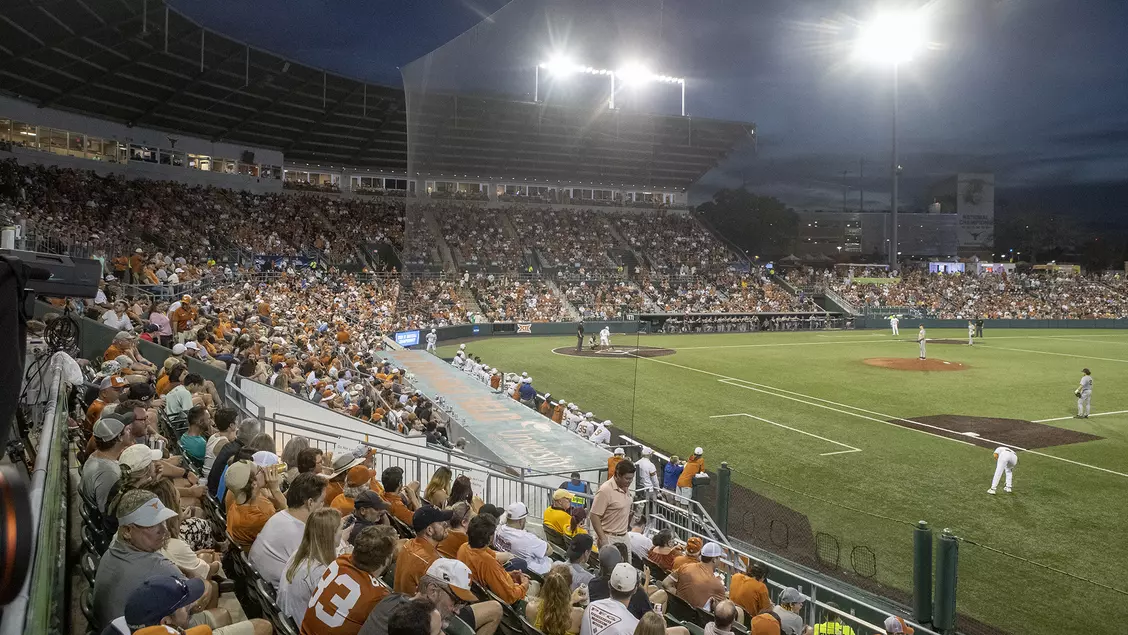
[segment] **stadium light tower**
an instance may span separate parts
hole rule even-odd
[[[925,16],[921,10],[880,14],[867,23],[862,24],[856,44],[857,53],[870,62],[892,66],[893,88],[891,177],[892,181],[891,206],[892,239],[888,254],[890,269],[896,269],[898,261],[898,186],[899,174],[897,132],[898,109],[899,71],[901,65],[910,61],[927,43]]]
[[[578,73],[610,77],[610,94],[608,105],[610,109],[615,109],[616,78],[625,85],[640,86],[650,82],[679,84],[681,92],[681,115],[685,117],[685,79],[651,73],[644,65],[637,63],[628,64],[619,70],[599,69],[576,63],[564,56],[556,56],[535,66],[534,102],[539,102],[539,81],[541,69],[555,77],[561,78]]]

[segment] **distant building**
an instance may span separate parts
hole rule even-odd
[[[960,173],[933,186],[930,191],[931,197],[935,203],[939,203],[941,214],[954,214],[958,219],[958,236],[959,256],[989,255],[994,249],[994,175],[990,173]]]
[[[891,240],[890,212],[798,211],[799,225],[795,254],[804,259],[821,256],[837,259],[840,254],[858,254],[883,257],[887,252],[887,241]],[[902,213],[898,215],[898,240],[902,257],[954,257],[958,250],[958,217],[954,214],[932,213]]]

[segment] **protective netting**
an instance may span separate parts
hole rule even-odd
[[[539,65],[564,59],[598,70],[618,69],[626,58],[643,60],[652,69],[670,69],[663,41],[663,3],[659,0],[554,2],[550,0],[515,0],[446,44],[402,68],[406,110],[408,173],[417,180],[415,197],[407,197],[406,262],[414,268],[526,272],[534,262],[523,233],[530,228],[512,220],[509,213],[480,213],[480,208],[498,202],[566,203],[575,198],[595,201],[606,195],[599,186],[646,185],[662,180],[649,161],[659,150],[661,135],[654,130],[669,123],[638,115],[643,112],[680,115],[681,89],[664,83],[647,88],[645,104],[636,99],[640,91],[624,86],[616,90],[616,109],[611,109],[611,74],[579,71],[563,76]],[[562,182],[587,187],[564,190]]]

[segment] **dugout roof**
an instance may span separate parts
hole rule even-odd
[[[210,139],[282,150],[287,160],[325,163],[403,173],[407,168],[407,123],[403,88],[366,83],[296,62],[206,29],[157,0],[7,0],[0,9],[0,91],[41,105],[126,123]],[[419,113],[415,173],[431,176],[532,179],[610,185],[687,188],[753,132],[750,124],[693,118],[607,111],[594,117],[588,111],[489,97],[431,96]]]

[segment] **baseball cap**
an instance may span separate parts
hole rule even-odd
[[[621,562],[614,567],[608,584],[614,589],[621,592],[630,592],[634,590],[638,583],[638,571],[629,563]]]
[[[153,497],[137,508],[117,518],[119,526],[134,525],[145,527],[152,527],[171,518],[178,516],[177,512],[166,507],[154,494]]]
[[[375,492],[369,490],[363,492],[357,496],[354,502],[354,509],[358,509],[366,507],[378,510],[387,510],[390,506],[386,501]]]
[[[806,602],[810,599],[798,590],[798,589],[790,587],[785,587],[781,592],[779,599],[780,604],[802,603]]]
[[[119,355],[113,360],[118,363],[120,368],[132,368],[133,363],[132,359],[125,355]]]
[[[910,627],[898,616],[888,616],[884,622],[884,628],[887,634],[897,634],[912,635],[915,630]]]
[[[256,466],[265,467],[276,465],[281,461],[276,453],[268,451],[257,451],[252,456],[252,461]]]
[[[605,548],[600,550],[599,555],[600,568],[602,571],[611,570],[622,562],[622,556],[617,548]]]
[[[723,555],[723,550],[716,542],[710,542],[705,544],[701,551],[701,555],[704,557],[719,557]]]
[[[552,500],[571,499],[573,495],[568,490],[562,489],[556,489],[552,495]]]
[[[172,351],[173,355],[182,355],[186,352],[187,348],[184,344],[178,343],[173,346]]]
[[[124,388],[128,385],[127,381],[121,377],[116,375],[112,375],[103,379],[100,386],[101,389],[105,389],[109,388],[118,389]]]
[[[93,435],[101,441],[109,441],[119,436],[122,432],[126,424],[132,422],[133,416],[131,412],[127,413],[129,421],[124,421],[125,415],[116,413],[111,413],[103,415],[95,424],[93,428]]]
[[[179,609],[188,606],[198,601],[205,591],[205,582],[199,579],[184,579],[172,576],[152,576],[141,583],[127,598],[124,609],[124,617],[129,629],[134,631],[149,626],[159,625],[162,619],[174,613]]]
[[[438,558],[427,568],[426,575],[441,581],[447,585],[455,596],[467,602],[476,602],[480,599],[471,591],[471,574],[467,565],[459,560],[447,558]]]
[[[189,341],[184,344],[185,350],[199,350],[199,344],[195,341]]]
[[[242,504],[246,502],[242,495],[242,492],[250,481],[256,465],[248,461],[239,461],[229,466],[225,475],[226,489],[232,493],[236,503]]]
[[[138,382],[130,385],[128,391],[128,398],[147,402],[153,399],[155,391],[151,384],[142,382]]]
[[[649,447],[643,446],[641,450],[641,455],[644,456],[650,456],[653,454],[653,450]]]
[[[346,486],[355,487],[362,485],[370,480],[373,476],[373,472],[363,465],[357,465],[350,468],[347,473],[346,480]]]
[[[412,523],[413,530],[417,533],[422,532],[430,525],[437,522],[449,522],[453,515],[453,512],[449,510],[441,510],[435,507],[427,505],[420,508],[414,512]]]
[[[568,546],[568,553],[569,561],[587,552],[591,551],[593,544],[593,539],[590,534],[582,533],[573,537]],[[617,549],[610,549],[609,551],[617,551]]]
[[[620,447],[615,449],[613,453],[617,456],[621,456],[625,455],[625,450],[624,452],[623,448]]]
[[[509,520],[518,520],[526,518],[528,514],[527,506],[522,502],[518,501],[510,504],[505,509],[507,515]]]
[[[135,472],[146,469],[153,461],[162,458],[162,452],[143,444],[133,444],[124,450],[119,458],[119,465],[126,467],[132,472]]]
[[[693,536],[688,539],[686,543],[686,553],[690,555],[697,555],[701,552],[703,544],[702,539],[696,536]]]

